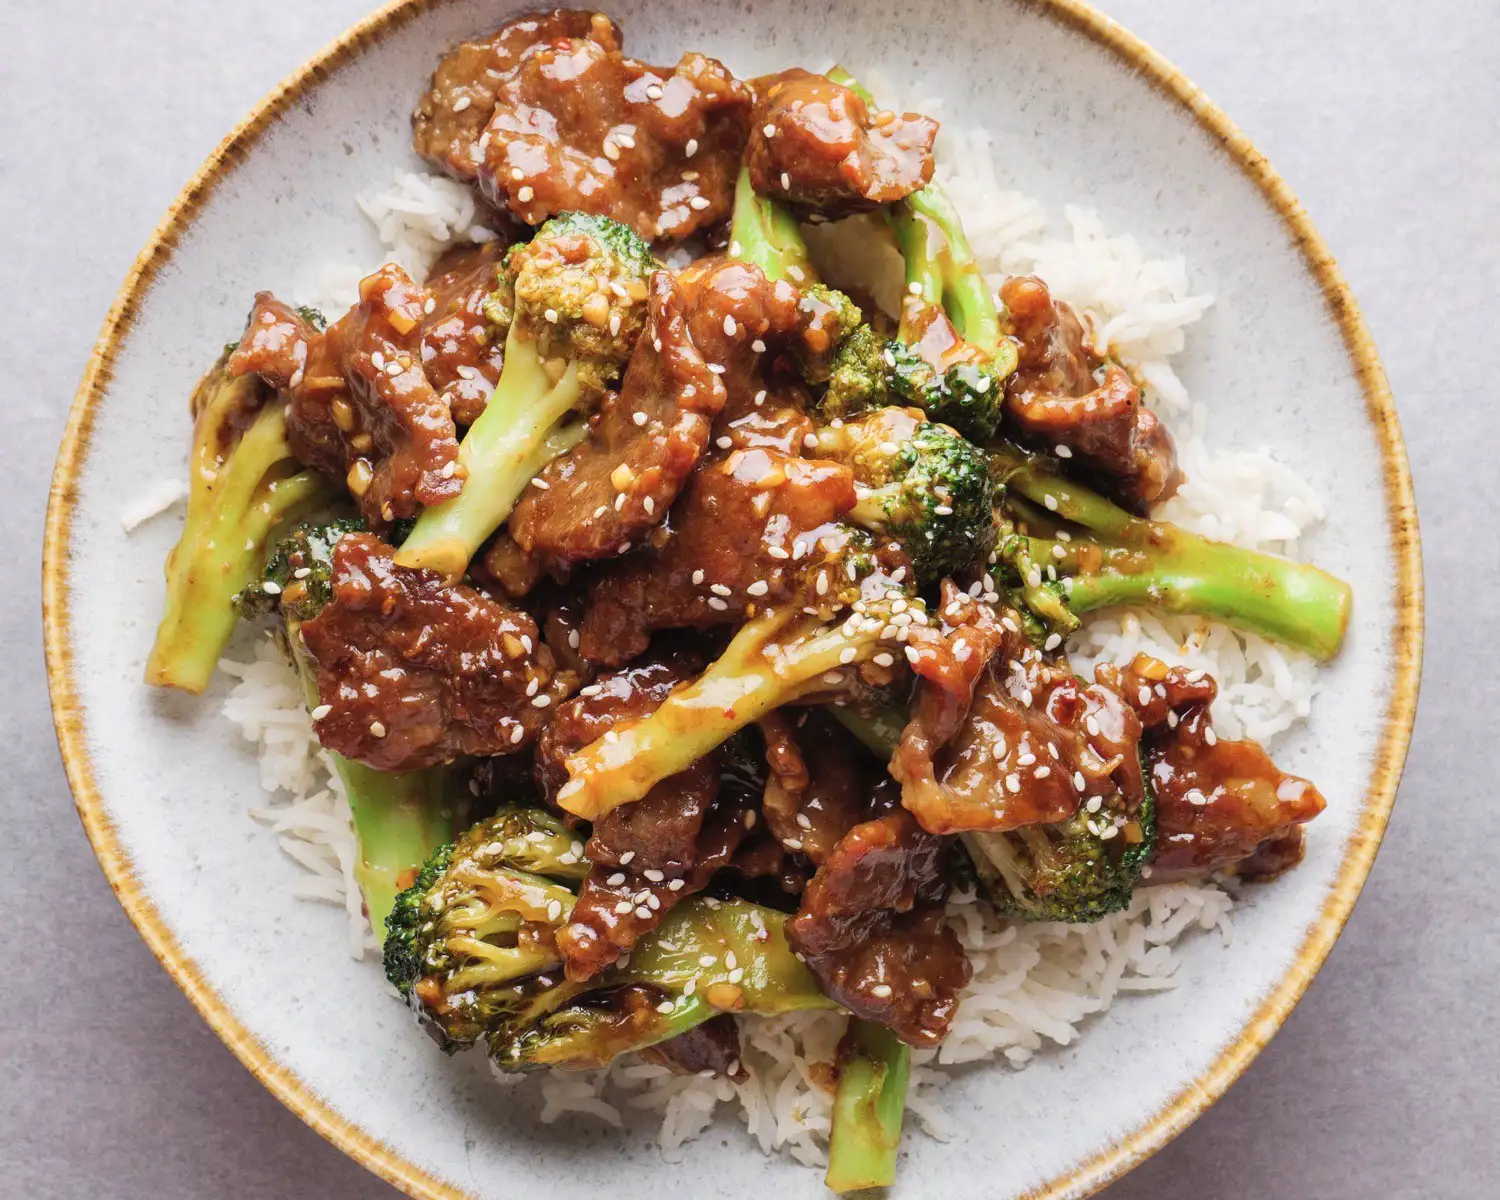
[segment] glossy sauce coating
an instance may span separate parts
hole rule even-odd
[[[934,167],[932,149],[939,124],[919,114],[871,111],[857,93],[824,77],[796,68],[755,81],[757,99],[744,159],[755,191],[827,216],[838,216],[894,203],[930,182]]]
[[[1142,401],[1139,388],[1121,366],[1095,358],[1087,348],[1082,323],[1067,305],[1053,299],[1044,282],[1034,277],[1016,277],[1004,283],[999,294],[1020,345],[1020,367],[1006,382],[1007,413],[1020,430],[1048,447],[1067,446],[1082,465],[1099,475],[1102,486],[1130,506],[1141,511],[1171,496],[1181,481],[1171,435]]]
[[[550,715],[547,710],[577,687],[576,676],[559,670],[530,617],[467,585],[444,586],[436,574],[395,567],[391,547],[371,533],[346,534],[334,550],[331,603],[300,629],[303,644],[315,664],[319,703],[313,726],[324,747],[381,771],[410,771],[449,762],[461,756],[515,753],[535,739]]]

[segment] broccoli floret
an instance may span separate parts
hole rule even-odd
[[[897,402],[893,374],[898,344],[879,335],[870,325],[860,325],[836,349],[829,371],[826,390],[818,403],[818,411],[825,419],[846,418],[871,409],[884,407]]]
[[[575,904],[574,888],[590,868],[580,846],[553,816],[540,809],[504,808],[434,853],[394,907],[384,948],[385,973],[447,1051],[484,1039],[498,1067],[513,1070],[537,1066],[592,1067],[686,1031],[722,1011],[780,1012],[833,1006],[784,941],[780,914],[743,902],[696,897],[669,911],[658,928],[638,942],[628,961],[583,984],[566,981],[553,939]]]
[[[254,579],[272,537],[300,514],[331,498],[331,488],[314,472],[300,468],[287,443],[284,405],[257,377],[230,375],[226,353],[197,385],[192,402],[194,429],[186,519],[181,537],[167,559],[165,607],[145,673],[146,683],[202,693],[238,621],[234,596]]]
[[[1042,457],[1011,446],[997,445],[990,455],[995,474],[1004,483],[1002,531],[995,556],[1015,603],[1029,611],[1045,629],[1045,640],[1056,644],[1077,625],[1077,614],[1115,605],[1135,605],[1223,620],[1326,660],[1338,652],[1347,628],[1353,593],[1346,583],[1313,566],[1207,539],[1170,523],[1138,518],[1066,477]]]
[[[397,565],[433,569],[452,581],[460,578],[483,541],[504,522],[528,481],[550,460],[587,437],[586,413],[622,371],[647,321],[648,279],[657,266],[647,245],[630,229],[605,217],[567,212],[544,223],[530,242],[513,246],[506,255],[500,286],[486,304],[490,320],[509,329],[500,379],[486,407],[460,443],[458,463],[466,482],[460,495],[424,512],[395,556]]]
[[[403,773],[381,772],[329,751],[329,759],[342,784],[351,811],[359,853],[354,870],[368,916],[376,933],[382,935],[396,897],[427,856],[451,838],[459,807],[450,767]],[[279,642],[299,676],[307,706],[319,705],[315,668],[303,648],[300,625],[316,616],[331,599],[332,557],[340,538],[363,527],[363,521],[354,518],[298,527],[274,548],[261,578],[236,597],[236,607],[245,616],[275,618]]]
[[[827,383],[839,362],[843,347],[852,334],[863,327],[863,315],[859,307],[845,294],[819,283],[803,288],[799,299],[800,335],[795,345],[799,372],[808,383],[818,385]]]
[[[315,617],[331,600],[333,550],[345,534],[364,530],[363,518],[349,517],[318,524],[311,523],[300,525],[275,545],[260,578],[248,586],[236,599],[242,616],[281,615],[285,620],[301,622]]]
[[[893,667],[903,654],[896,631],[914,616],[926,619],[922,600],[912,591],[872,567],[873,555],[867,539],[851,539],[854,548],[811,567],[805,593],[790,601],[769,606],[739,629],[719,658],[695,681],[673,692],[651,716],[621,728],[576,752],[566,761],[570,778],[557,795],[560,806],[592,821],[619,805],[640,799],[659,781],[688,767],[738,731],[782,705],[832,700],[862,703],[894,676]]]
[[[1134,813],[1128,813],[1118,793],[1095,812],[1082,807],[1068,820],[1049,825],[1033,825],[1002,833],[974,832],[962,836],[990,901],[1003,915],[1029,920],[1089,923],[1126,907],[1155,846],[1154,801],[1149,791]]]
[[[543,810],[506,808],[432,854],[409,889],[397,898],[387,929],[383,959],[388,979],[412,1004],[449,1050],[471,1044],[503,1017],[530,1011],[529,1003],[541,995],[555,996],[565,985],[558,979],[539,989],[530,978],[561,966],[551,935],[574,906],[575,895],[565,883],[580,880],[587,870],[581,848],[558,822]]]
[[[896,539],[910,558],[919,582],[937,581],[982,563],[994,546],[994,487],[985,453],[947,426],[925,420],[906,409],[886,408],[823,428],[819,434],[820,452],[852,466],[859,498],[848,518],[870,531]]]
[[[948,424],[979,442],[990,441],[999,427],[1003,407],[1004,379],[1014,368],[1014,362],[999,363],[993,358],[972,353],[972,348],[964,349],[969,361],[958,361],[940,370],[927,360],[916,346],[894,339],[887,345],[889,369],[888,386],[895,402],[915,405],[923,409],[932,420]]]

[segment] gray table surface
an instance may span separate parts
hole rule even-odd
[[[1500,270],[1500,6],[1492,0],[1253,0],[1108,0],[1105,9],[1155,45],[1228,110],[1297,189],[1341,262],[1380,344],[1400,408],[1416,478],[1430,591],[1424,696],[1399,805],[1365,893],[1331,959],[1279,1036],[1228,1095],[1177,1141],[1106,1193],[1112,1198],[1492,1197],[1500,1193],[1500,1043],[1483,1020],[1500,988],[1500,925],[1492,914],[1492,847],[1480,815],[1494,803],[1479,757],[1492,743],[1500,649],[1474,622],[1495,611],[1500,562],[1494,543],[1500,408],[1479,363],[1493,334]],[[0,260],[10,304],[0,325],[0,474],[9,497],[1,522],[9,579],[0,608],[7,755],[0,836],[0,979],[0,1195],[36,1197],[375,1197],[395,1194],[304,1127],[231,1058],[154,961],[106,887],[71,807],[50,726],[40,644],[38,562],[47,480],[69,402],[100,322],[133,257],[177,189],[227,129],[278,79],[363,13],[369,0],[131,0],[0,0],[5,43],[0,78]]]

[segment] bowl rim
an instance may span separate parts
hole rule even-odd
[[[1026,1200],[1054,1200],[1092,1195],[1161,1148],[1213,1104],[1263,1049],[1300,999],[1340,934],[1371,868],[1394,802],[1413,726],[1420,680],[1424,611],[1420,539],[1408,460],[1390,388],[1366,323],[1332,255],[1292,190],[1228,116],[1158,52],[1083,0],[1028,0],[1045,17],[1109,50],[1168,100],[1182,106],[1248,176],[1283,220],[1337,325],[1364,393],[1367,415],[1380,448],[1396,587],[1389,700],[1361,814],[1327,898],[1306,933],[1294,960],[1230,1044],[1204,1072],[1126,1135],[1027,1194]],[[467,1194],[414,1164],[342,1115],[252,1035],[181,947],[134,875],[94,776],[71,652],[69,556],[77,483],[89,445],[96,411],[111,380],[115,354],[130,331],[151,284],[218,183],[242,163],[261,136],[300,96],[424,13],[457,0],[391,0],[317,53],[284,79],[225,137],[177,195],[131,268],[108,313],[73,401],[50,486],[43,552],[43,615],[46,669],[56,734],[78,814],[114,894],[164,969],[240,1062],[290,1110],[335,1146],[387,1182],[422,1200],[457,1200]]]

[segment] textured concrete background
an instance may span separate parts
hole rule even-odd
[[[1427,682],[1405,784],[1382,854],[1342,942],[1281,1034],[1221,1103],[1172,1145],[1108,1192],[1110,1200],[1417,1197],[1490,1198],[1500,1192],[1500,1045],[1485,1021],[1500,984],[1500,924],[1493,915],[1492,834],[1482,832],[1493,796],[1479,753],[1493,741],[1500,649],[1475,619],[1495,615],[1500,563],[1493,541],[1500,420],[1482,367],[1500,285],[1500,7],[1491,0],[1256,0],[1107,0],[1103,7],[1171,58],[1241,124],[1297,190],[1336,253],[1375,331],[1401,410],[1417,482],[1429,585]],[[38,561],[47,479],[70,399],[101,320],[134,255],[177,190],[226,130],[278,80],[369,8],[369,1],[0,0],[6,42],[0,78],[0,256],[8,305],[0,330],[0,472],[9,499],[0,522],[10,569],[0,615],[7,753],[0,831],[0,980],[0,1195],[22,1197],[383,1197],[395,1194],[304,1127],[231,1058],[152,959],[107,889],[71,808],[48,717],[39,634]]]

